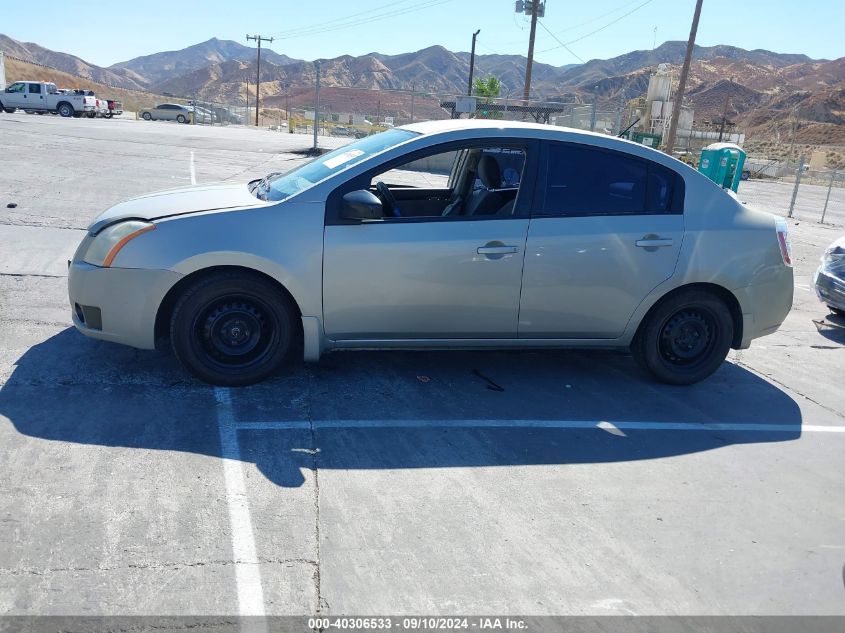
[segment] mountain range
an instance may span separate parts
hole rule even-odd
[[[818,61],[801,54],[787,54],[720,45],[711,47],[695,46],[687,94],[699,120],[719,118],[727,100],[730,121],[749,128],[766,128],[789,117],[803,120],[821,142],[845,143],[845,58]],[[255,84],[255,48],[232,41],[213,38],[177,51],[160,52],[101,67],[74,56],[0,34],[0,49],[15,57],[61,70],[102,84],[160,94],[244,104],[245,81]],[[369,112],[395,101],[395,115],[408,116],[407,99],[393,99],[387,91],[412,89],[419,93],[417,116],[445,117],[439,106],[439,96],[466,93],[470,53],[450,51],[439,45],[414,52],[395,55],[373,53],[320,60],[321,83],[339,111],[347,101]],[[644,94],[649,77],[657,65],[664,62],[677,69],[683,61],[686,43],[669,41],[651,50],[635,51],[608,59],[594,59],[581,64],[560,67],[534,62],[531,98],[563,102],[590,103],[595,99],[604,107],[614,106]],[[289,99],[291,106],[306,107],[313,101],[316,65],[263,47],[261,63],[262,102],[278,106],[282,99]],[[476,77],[496,76],[503,84],[502,96],[521,97],[526,61],[522,55],[476,55]]]

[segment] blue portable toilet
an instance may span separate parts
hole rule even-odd
[[[698,168],[699,172],[726,189],[730,189],[737,192],[746,157],[744,150],[734,143],[713,143],[702,150]]]

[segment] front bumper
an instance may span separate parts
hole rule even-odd
[[[153,349],[155,345],[155,322],[158,309],[167,293],[183,276],[168,270],[129,269],[121,268],[102,268],[82,262],[75,261],[70,264],[68,273],[68,293],[74,326],[82,333],[93,338],[119,343],[142,349]]]
[[[814,285],[816,293],[820,300],[830,306],[841,310],[845,310],[845,280],[820,267],[816,272],[814,276]]]

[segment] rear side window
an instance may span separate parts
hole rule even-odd
[[[682,213],[683,186],[681,177],[671,170],[652,162],[622,153],[573,144],[550,144],[548,149],[541,215],[564,216],[626,215]]]
[[[29,90],[30,94],[40,94],[41,92],[41,88],[42,88],[41,84],[34,83],[30,83],[29,86]]]

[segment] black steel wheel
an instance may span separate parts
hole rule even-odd
[[[171,342],[175,355],[186,369],[205,382],[223,386],[240,386],[260,382],[274,373],[288,356],[294,334],[295,312],[286,297],[270,282],[260,277],[244,273],[226,272],[201,279],[184,293],[175,306],[171,322]]]
[[[715,294],[705,290],[692,289],[680,291],[660,302],[649,312],[643,321],[630,349],[638,363],[660,381],[672,384],[686,385],[700,381],[712,374],[726,358],[733,338],[733,320],[729,309],[723,300]]]

